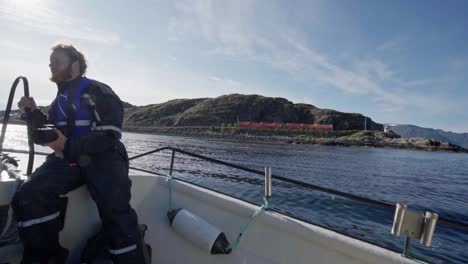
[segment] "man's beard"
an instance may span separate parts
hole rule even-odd
[[[61,72],[56,73],[55,76],[53,73],[52,76],[50,78],[51,81],[57,83],[63,82],[68,80],[72,78],[72,64],[70,63],[67,67],[66,69],[65,69]]]

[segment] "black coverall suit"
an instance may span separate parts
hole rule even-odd
[[[59,232],[63,227],[63,212],[66,206],[63,195],[85,184],[97,206],[102,223],[102,227],[109,240],[111,254],[115,263],[144,263],[136,213],[129,204],[131,196],[130,192],[131,182],[128,175],[129,165],[125,146],[119,141],[123,119],[123,105],[117,95],[105,84],[92,80],[81,94],[86,96],[81,102],[79,107],[87,107],[93,114],[93,128],[83,136],[73,137],[73,122],[69,121],[67,126],[59,127],[67,138],[63,155],[50,154],[42,165],[34,171],[29,180],[23,184],[13,199],[12,205],[18,225],[20,237],[24,245],[23,263],[45,263],[62,249],[59,243]],[[54,123],[54,113],[49,112],[48,118],[38,109],[30,113],[29,119],[33,128],[40,127],[45,123]],[[58,84],[57,98],[61,91],[75,86],[79,78],[71,81]],[[67,112],[67,118],[72,119],[74,107],[68,107]]]

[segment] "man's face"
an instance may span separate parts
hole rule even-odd
[[[51,71],[51,76],[50,80],[56,83],[62,82],[70,79],[71,77],[71,63],[70,59],[66,54],[65,52],[59,50],[55,50],[50,56],[50,62],[49,66]]]

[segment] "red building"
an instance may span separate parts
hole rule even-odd
[[[238,122],[238,127],[244,128],[255,129],[282,129],[294,131],[298,130],[301,131],[326,132],[330,132],[333,131],[333,125],[311,124],[283,123],[279,123],[257,122]]]

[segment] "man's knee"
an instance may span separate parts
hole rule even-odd
[[[21,212],[29,207],[33,206],[38,203],[41,199],[38,199],[39,193],[33,188],[29,182],[25,182],[15,194],[12,200],[11,206],[15,214],[21,214]]]
[[[58,212],[62,212],[66,209],[67,201],[67,197],[61,197],[57,194],[48,191],[40,186],[36,186],[31,182],[25,182],[15,194],[12,200],[11,205],[16,218],[19,220],[27,220],[31,218],[41,217],[47,215],[55,214]]]
[[[92,192],[93,199],[94,199],[99,210],[101,215],[105,217],[110,215],[111,217],[121,215],[131,214],[130,199],[130,192],[124,188],[116,188],[115,190],[111,190],[107,192],[95,192],[97,191]]]

